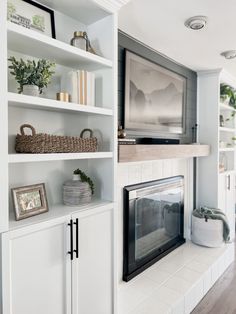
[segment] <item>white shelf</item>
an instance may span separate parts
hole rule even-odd
[[[223,176],[224,175],[234,174],[236,172],[233,170],[226,170],[228,171],[220,172],[219,171],[219,175]]]
[[[74,160],[91,159],[106,159],[114,157],[112,152],[91,152],[85,153],[87,152],[84,153],[67,153],[47,154],[9,154],[8,157],[8,162],[11,163],[18,163],[37,162],[58,161]]]
[[[236,112],[236,110],[232,107],[228,105],[221,103],[220,104],[220,109],[223,110],[227,110],[232,112]]]
[[[112,208],[113,204],[112,202],[95,198],[90,203],[71,207],[60,204],[51,206],[49,205],[49,211],[45,213],[38,215],[25,219],[16,222],[13,212],[10,213],[9,227],[10,231],[24,227],[31,226],[38,223],[48,223],[50,220],[59,218],[79,212],[83,215],[87,215],[92,214],[95,212],[103,211]]]
[[[10,106],[11,106],[34,109],[41,109],[50,111],[65,112],[76,112],[81,114],[92,115],[98,115],[113,116],[113,110],[105,108],[96,107],[83,105],[72,103],[58,101],[44,98],[28,96],[14,93],[8,93],[8,102]]]
[[[223,132],[230,132],[235,133],[236,131],[236,129],[233,128],[221,127],[218,129]]]
[[[235,148],[229,147],[225,148],[219,148],[219,151],[222,152],[234,152],[235,150]]]
[[[79,68],[83,67],[83,69],[87,70],[95,70],[106,67],[111,68],[113,63],[109,60],[72,46],[34,31],[24,28],[8,21],[8,49],[22,53],[28,55],[40,58],[45,58],[55,62],[62,65],[73,68]]]

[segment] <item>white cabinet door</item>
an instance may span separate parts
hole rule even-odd
[[[48,222],[30,226],[2,234],[3,274],[3,314],[71,314],[71,301],[70,297],[71,289],[71,264],[70,257],[67,253],[67,242],[70,237],[65,235],[69,231],[68,225],[69,217],[54,220],[53,222]]]
[[[79,255],[77,259],[75,254],[72,264],[72,314],[113,314],[112,305],[113,286],[112,256],[113,248],[112,243],[113,239],[112,230],[112,210],[109,210],[81,218],[79,218],[76,214],[71,217],[75,223],[77,218],[78,220],[78,243]],[[74,244],[74,248],[76,248],[76,237],[75,235]]]
[[[225,213],[226,211],[226,203],[227,185],[227,176],[225,175],[219,175],[219,180],[218,197],[218,208],[221,210]]]
[[[230,174],[226,176],[226,210],[225,212],[228,218],[229,223],[231,232],[230,233],[230,239],[233,240],[235,236],[235,176],[234,174]]]

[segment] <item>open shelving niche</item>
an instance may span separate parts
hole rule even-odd
[[[69,0],[71,7],[66,0],[54,2],[54,10],[57,40],[9,22],[4,23],[7,35],[7,44],[8,52],[4,51],[2,55],[19,57],[31,59],[45,58],[56,63],[56,71],[51,84],[40,98],[17,94],[17,85],[7,69],[7,61],[4,65],[8,77],[4,83],[8,83],[8,90],[4,90],[8,113],[4,112],[6,118],[8,114],[8,126],[4,126],[8,131],[8,150],[5,155],[6,164],[8,164],[8,178],[9,182],[7,194],[4,198],[6,207],[10,209],[5,213],[6,219],[1,231],[20,227],[49,219],[78,210],[98,209],[113,203],[115,194],[114,187],[116,158],[117,154],[115,142],[116,136],[116,78],[117,74],[116,63],[116,14],[112,14],[93,1],[86,1],[80,0],[76,3]],[[93,153],[63,154],[16,154],[14,148],[15,136],[19,131],[19,127],[25,123],[33,125],[38,133],[78,136],[83,128],[91,128],[98,139],[98,152]],[[95,73],[96,88],[95,107],[56,101],[56,92],[60,92],[60,75],[72,69],[88,70]],[[10,188],[34,184],[45,182],[49,206],[49,213],[36,216],[22,222],[16,222],[14,217],[12,200],[10,194]],[[66,180],[71,179],[73,170],[80,168],[93,179],[95,186],[95,193],[92,203],[70,209],[62,204],[62,185]],[[69,44],[75,30],[83,30],[87,32],[93,46],[100,55],[95,55],[74,47]],[[41,4],[48,6],[52,2],[40,0]]]
[[[226,174],[226,175],[235,171],[236,160],[235,153],[235,145],[232,137],[236,136],[236,124],[235,117],[232,116],[236,111],[233,107],[227,104],[221,103],[219,100],[219,116],[222,115],[224,120],[224,125],[222,128],[218,120],[219,126],[219,141],[218,139],[219,145],[219,165],[223,157],[227,161],[226,170],[222,173],[221,171],[220,174]],[[226,84],[230,86],[235,89],[236,88],[236,84],[235,80],[222,70],[220,77],[220,84]],[[227,147],[221,147],[220,142],[226,143]]]
[[[198,165],[197,178],[198,182],[197,199],[197,206],[208,206],[212,208],[220,208],[227,216],[229,221],[231,232],[231,239],[235,238],[235,187],[236,173],[235,144],[231,137],[236,136],[236,119],[230,115],[235,112],[235,109],[226,104],[220,102],[220,84],[224,83],[236,89],[236,79],[222,69],[198,71],[198,110],[199,136],[198,140],[203,143],[211,145],[211,154],[207,157],[197,161]],[[220,172],[219,164],[225,159],[225,170]],[[225,122],[223,126],[220,125],[220,116],[222,114]]]

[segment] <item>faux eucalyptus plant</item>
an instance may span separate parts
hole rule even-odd
[[[33,85],[38,86],[40,95],[42,92],[44,87],[47,87],[50,82],[51,82],[51,78],[54,73],[53,68],[55,67],[55,63],[45,59],[39,59],[38,61],[32,60],[28,60],[24,61],[23,59],[18,60],[17,61],[15,57],[11,57],[8,59],[11,63],[10,67],[9,65],[10,72],[15,78],[19,85],[18,89],[19,93],[22,93],[24,85]]]
[[[82,182],[87,182],[89,185],[91,189],[92,194],[94,194],[94,184],[90,177],[89,177],[82,171],[79,168],[77,169],[74,171],[74,175],[80,175],[80,178]]]

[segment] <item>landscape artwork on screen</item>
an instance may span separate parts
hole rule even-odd
[[[125,87],[125,128],[132,130],[149,130],[153,132],[179,134],[184,133],[185,126],[184,115],[186,92],[186,78],[167,69],[145,59],[133,53],[126,51],[126,64]]]

